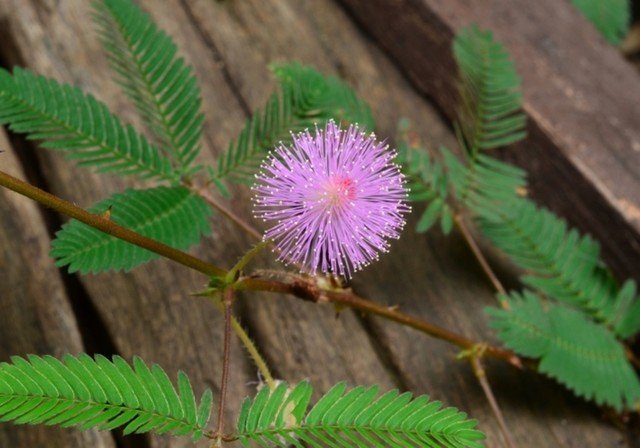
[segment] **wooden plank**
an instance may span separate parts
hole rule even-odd
[[[637,72],[612,46],[607,45],[592,27],[573,8],[570,2],[513,0],[456,0],[444,2],[435,0],[341,0],[354,19],[372,35],[402,69],[419,91],[432,98],[450,119],[454,116],[456,101],[456,69],[451,54],[451,42],[455,31],[472,23],[491,30],[508,47],[523,78],[524,108],[529,117],[529,139],[509,150],[505,155],[531,172],[533,195],[567,218],[574,224],[605,242],[604,256],[620,277],[639,276],[635,268],[640,260],[640,107],[640,85]]]
[[[48,260],[49,240],[47,231],[40,212],[33,202],[5,189],[0,189],[0,216],[2,220],[0,227],[0,284],[2,288],[0,305],[0,361],[8,361],[12,355],[24,356],[28,354],[50,354],[59,357],[67,353],[77,354],[83,350],[83,345],[76,321],[58,271]],[[72,429],[64,430],[59,428],[18,426],[2,423],[0,427],[0,446],[13,447],[42,446],[61,448],[73,446],[94,446],[100,448],[115,448],[114,442],[109,434],[90,431],[81,433]],[[0,169],[24,180],[24,174],[4,131],[0,128]]]
[[[373,106],[382,136],[392,136],[399,116],[408,116],[436,142],[453,141],[433,109],[415,92],[389,60],[369,41],[333,2],[259,1],[230,2],[149,0],[141,2],[176,39],[188,59],[193,61],[204,92],[208,119],[205,163],[241,128],[246,112],[262,105],[274,85],[266,69],[266,62],[296,58],[347,78]],[[481,421],[490,438],[488,446],[499,446],[496,426],[483,397],[465,365],[454,361],[451,347],[390,325],[367,321],[368,333],[355,316],[345,311],[335,320],[332,309],[280,298],[253,297],[243,300],[244,318],[280,377],[294,381],[308,376],[321,391],[339,380],[366,384],[374,382],[386,387],[397,385],[457,405]],[[197,384],[217,385],[219,346],[209,342],[219,339],[219,321],[209,307],[196,307],[183,298],[185,292],[200,288],[204,280],[166,263],[155,263],[132,273],[91,277],[81,279],[106,322],[119,350],[126,355],[137,353],[168,366],[181,367],[195,377]],[[403,309],[469,335],[485,339],[490,335],[480,308],[493,302],[492,294],[459,239],[446,240],[435,233],[424,239],[408,230],[389,256],[356,278],[355,288],[382,302],[401,305]],[[0,17],[7,18],[18,53],[30,67],[63,80],[79,83],[110,103],[114,109],[131,116],[131,108],[109,82],[109,72],[90,31],[85,2],[70,0],[39,9],[41,2],[11,0],[5,9],[0,3]],[[621,435],[595,420],[588,407],[557,386],[495,364],[490,373],[506,385],[499,395],[520,446],[557,446],[568,440],[579,446],[605,446]],[[91,175],[71,167],[58,156],[43,152],[39,156],[52,190],[85,206],[124,184],[120,181]],[[226,221],[217,220],[213,238],[197,253],[228,266],[249,244]],[[237,400],[244,391],[243,383],[256,377],[252,368],[249,376],[237,375],[231,396]],[[237,212],[248,218],[247,191],[238,191]],[[153,446],[184,446],[174,442],[153,438]],[[234,353],[234,363],[239,363],[242,355]]]
[[[182,369],[189,373],[196,385],[217,387],[220,368],[221,342],[221,322],[214,307],[188,297],[189,292],[201,290],[207,279],[165,262],[156,262],[127,274],[105,274],[81,279],[96,307],[100,311],[118,350],[127,357],[137,353],[148,361],[157,362],[171,370]],[[41,1],[15,1],[0,4],[0,14],[10,26],[18,57],[38,72],[80,85],[104,100],[116,110],[132,118],[131,107],[110,79],[110,73],[91,28],[88,3],[81,0],[64,2],[48,8],[41,8]],[[394,383],[372,348],[367,335],[353,316],[347,316],[336,323],[332,311],[309,306],[290,311],[290,306],[269,302],[260,306],[266,312],[277,310],[277,322],[271,321],[272,328],[285,331],[290,343],[280,341],[290,354],[275,372],[289,380],[312,379],[320,390],[327,390],[330,381],[348,380],[352,383],[370,383],[374,379],[388,387]],[[232,86],[227,83],[216,54],[212,53],[189,20],[178,2],[140,1],[176,39],[186,58],[193,62],[203,88],[207,118],[207,135],[203,161],[213,162],[213,156],[242,126],[246,116]],[[82,205],[89,205],[112,191],[121,190],[125,184],[122,180],[95,175],[73,167],[58,154],[40,152],[40,158],[44,172],[53,192]],[[195,253],[227,267],[249,247],[249,241],[226,221],[217,216],[214,226],[214,235]],[[233,366],[244,374],[232,375],[233,384],[230,390],[230,415],[235,416],[242,397],[256,389],[247,386],[247,382],[256,380],[255,369],[244,362],[244,352],[236,346],[233,356]],[[152,437],[151,446],[183,446],[184,442]],[[360,363],[342,363],[334,361],[335,356],[345,359],[359,359]],[[326,366],[333,374],[314,368],[314,364]],[[260,90],[267,94],[271,86],[262,86]],[[351,343],[340,346],[348,334]],[[246,218],[249,214],[246,208],[241,211]],[[260,68],[266,76],[266,67],[261,64]],[[270,358],[281,361],[279,354]]]
[[[207,278],[168,262],[157,262],[129,273],[110,273],[79,278],[103,319],[115,347],[127,360],[137,354],[150,363],[157,363],[164,367],[174,380],[179,369],[185,371],[192,380],[197,395],[206,387],[218,391],[222,353],[222,320],[217,310],[203,299],[194,299],[188,295],[206,286]],[[112,108],[128,117],[133,117],[131,108],[110,78],[110,71],[92,29],[90,3],[82,0],[61,2],[44,7],[41,1],[25,2],[20,0],[15,2],[0,2],[0,15],[11,27],[11,42],[15,42],[14,63],[28,66],[40,73],[82,86],[108,102]],[[105,197],[133,185],[119,178],[94,174],[85,169],[79,169],[59,155],[43,151],[38,153],[43,172],[52,192],[83,206],[88,206]],[[230,417],[238,411],[241,398],[254,389],[247,386],[245,354],[233,339],[234,368],[244,374],[232,376],[229,392],[232,399]],[[182,447],[189,441],[165,437],[149,437],[149,447]],[[198,253],[205,257],[219,249],[213,242],[230,229],[216,228],[214,236]],[[223,96],[210,98],[213,104],[233,102],[233,97]],[[225,118],[219,113],[221,127],[234,116],[232,110],[227,110]],[[145,437],[137,442],[146,444]],[[209,446],[204,440],[199,446]],[[45,257],[44,263],[53,263]]]
[[[339,74],[350,82],[373,107],[380,135],[393,136],[398,118],[408,115],[430,144],[445,143],[452,146],[453,138],[438,117],[438,113],[416,94],[388,59],[358,31],[339,7],[328,1],[305,2],[253,1],[216,3],[203,0],[192,0],[193,17],[226,62],[226,66],[240,93],[251,109],[264,103],[267,93],[262,88],[269,80],[263,68],[269,62],[294,59],[313,64],[325,71]],[[384,303],[399,304],[404,310],[481,339],[490,337],[482,310],[485,305],[495,303],[484,279],[458,238],[452,242],[435,233],[425,239],[408,230],[389,256],[356,277],[356,289]],[[436,398],[458,406],[480,419],[489,436],[489,446],[500,445],[496,425],[483,397],[467,367],[453,360],[454,351],[444,343],[435,342],[393,325],[373,322],[371,336],[380,345],[376,347],[396,375],[396,381],[404,387],[419,393],[430,393]],[[599,446],[622,436],[604,425],[594,427],[594,420],[587,408],[558,387],[527,374],[525,383],[519,374],[497,364],[491,371],[499,380],[517,388],[516,394],[505,386],[500,395],[520,446],[559,446],[558,441],[574,440],[579,446]],[[295,349],[284,331],[273,323],[281,312],[291,313],[290,307],[276,314],[251,307],[264,345],[271,359],[282,359],[281,348],[283,339],[291,349]],[[546,407],[571,416],[571,420],[563,422]],[[584,430],[587,425],[593,428],[587,434]]]

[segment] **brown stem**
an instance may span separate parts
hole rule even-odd
[[[237,289],[256,290],[289,294],[302,299],[318,303],[328,302],[345,306],[363,312],[384,318],[414,329],[431,336],[448,342],[464,349],[470,349],[478,345],[478,341],[476,341],[392,308],[384,306],[358,296],[348,291],[341,290],[337,291],[328,291],[319,289],[312,281],[301,277],[290,283],[275,280],[247,277],[239,280],[235,287]],[[517,367],[522,369],[522,360],[512,351],[492,346],[486,346],[486,355],[503,360]]]
[[[225,216],[234,222],[244,231],[253,238],[257,240],[262,240],[262,236],[260,232],[221,203],[212,196],[205,190],[201,190],[190,188],[196,193],[200,195],[201,197]]]
[[[376,315],[415,329],[429,335],[449,342],[459,347],[468,349],[478,344],[478,342],[396,310],[375,303],[344,290],[334,291],[321,290],[315,283],[300,276],[287,275],[294,280],[288,282],[282,281],[248,277],[240,279],[233,287],[239,289],[284,293],[315,302],[331,302]],[[207,275],[224,276],[228,272],[216,266],[118,225],[103,217],[88,212],[72,204],[0,171],[0,186],[4,186],[55,210],[111,235],[151,251],[185,266]],[[522,367],[522,362],[514,352],[489,345],[485,354],[504,360],[517,367]]]
[[[491,267],[467,226],[462,215],[457,213],[455,216],[455,222],[467,244],[471,250],[481,267],[483,271],[498,293],[503,296],[506,295],[507,291]],[[502,299],[500,299],[501,306],[506,309],[509,305]]]
[[[640,360],[635,354],[630,347],[625,345],[625,351],[627,358],[630,362],[635,368],[636,369],[640,370]]]
[[[473,371],[480,384],[494,414],[504,438],[505,446],[508,448],[515,448],[515,444],[513,438],[498,404],[487,377],[486,372],[482,363],[480,356],[475,355],[471,355],[470,360]]]
[[[158,241],[144,236],[117,224],[103,216],[90,213],[79,207],[69,202],[55,196],[12,176],[0,170],[0,185],[32,199],[46,206],[77,220],[108,234],[135,245],[144,248],[183,265],[208,275],[225,275],[225,270]]]
[[[231,321],[232,322],[231,308],[233,300],[233,290],[230,286],[224,290],[222,303],[224,307],[224,337],[223,342],[224,346],[223,351],[223,357],[222,374],[220,390],[218,417],[215,433],[221,441],[224,433],[224,415],[225,411],[230,358]]]

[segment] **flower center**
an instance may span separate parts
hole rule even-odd
[[[329,180],[325,190],[326,194],[326,204],[332,206],[343,206],[346,202],[351,201],[356,198],[356,188],[352,179],[344,176],[335,176]]]

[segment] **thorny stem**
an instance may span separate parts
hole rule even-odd
[[[223,297],[222,304],[224,308],[224,321],[223,360],[219,402],[218,415],[217,423],[215,432],[216,436],[215,446],[221,446],[222,436],[224,433],[224,415],[226,400],[230,359],[230,348],[231,326],[232,319],[231,308],[233,300],[233,288],[227,287],[223,293]]]
[[[468,358],[472,367],[473,372],[481,387],[485,396],[498,423],[499,427],[504,439],[506,448],[515,448],[513,437],[507,425],[502,412],[499,406],[489,382],[482,362],[482,358],[485,354],[486,350],[486,345],[480,344],[462,352],[457,356],[460,358]]]
[[[509,308],[508,302],[505,301],[503,297],[507,292],[498,277],[493,270],[467,226],[462,215],[458,213],[456,214],[454,219],[456,224],[476,259],[480,265],[483,271],[499,294],[498,299],[502,308],[507,309]]]
[[[384,306],[363,298],[347,290],[324,290],[319,288],[313,279],[297,276],[290,282],[252,277],[241,278],[234,287],[239,290],[255,290],[289,294],[305,300],[317,303],[331,303],[347,307],[362,312],[378,316],[412,328],[428,335],[445,341],[464,349],[470,349],[479,344],[476,341],[410,315],[403,313],[392,307]],[[512,351],[493,346],[486,345],[486,355],[503,360],[517,367],[522,369],[522,360]]]
[[[290,283],[253,277],[242,278],[234,285],[234,289],[239,289],[286,293],[302,299],[317,302],[331,302],[382,317],[410,327],[429,335],[449,342],[461,348],[471,348],[478,342],[417,318],[362,298],[346,290],[338,291],[321,291],[316,284],[301,277],[292,276],[295,280]],[[167,258],[206,275],[223,277],[227,274],[226,270],[176,249],[127,229],[103,217],[90,213],[71,203],[41,190],[0,170],[0,185],[32,199],[44,205],[102,231]],[[485,353],[489,356],[502,359],[515,366],[522,367],[522,362],[514,352],[489,345]]]

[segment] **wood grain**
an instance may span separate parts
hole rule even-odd
[[[545,0],[536,2],[492,0],[341,0],[353,18],[372,35],[409,77],[417,90],[432,99],[449,118],[454,118],[457,92],[455,64],[451,52],[451,44],[455,31],[473,23],[492,31],[509,50],[523,79],[524,108],[529,118],[529,136],[527,140],[508,149],[502,155],[527,169],[531,175],[531,184],[534,197],[570,220],[572,224],[606,242],[603,250],[605,258],[620,278],[639,277],[636,267],[640,261],[640,125],[640,82],[636,71],[615,48],[607,44],[568,1]]]
[[[76,354],[83,351],[83,344],[71,305],[58,271],[48,259],[49,241],[48,233],[39,210],[33,202],[5,189],[0,189],[0,216],[2,220],[0,227],[0,284],[2,288],[0,306],[0,361],[8,361],[12,355],[24,356],[31,354],[62,356],[67,353]],[[0,446],[13,447],[42,446],[55,447],[82,446],[93,446],[97,448],[115,448],[114,441],[109,434],[95,431],[81,432],[71,429],[66,430],[48,427],[18,427],[0,423]],[[13,175],[24,179],[24,173],[3,130],[0,128],[0,169]]]
[[[372,105],[380,136],[393,137],[398,118],[408,116],[430,143],[453,145],[453,138],[435,110],[376,45],[353,22],[334,1],[263,0],[226,1],[196,0],[146,0],[140,2],[175,39],[185,56],[194,66],[202,87],[207,118],[203,162],[210,162],[240,129],[249,113],[264,104],[275,84],[267,69],[267,63],[297,59],[344,78]],[[501,446],[497,427],[480,390],[465,363],[455,361],[452,347],[396,326],[343,312],[336,318],[334,309],[282,297],[244,294],[238,311],[278,376],[291,382],[310,377],[318,392],[339,381],[410,389],[458,406],[478,419],[489,437],[488,446]],[[219,374],[221,322],[214,308],[187,295],[201,288],[207,279],[165,262],[155,262],[133,272],[84,277],[80,280],[103,320],[116,349],[127,358],[136,353],[171,370],[181,368],[190,374],[196,385],[216,388]],[[481,308],[494,303],[493,294],[458,236],[446,239],[436,231],[425,237],[414,234],[409,228],[390,256],[357,277],[353,287],[380,303],[397,304],[404,310],[479,339],[492,338]],[[87,1],[7,0],[0,3],[0,23],[7,24],[0,48],[9,59],[66,82],[78,84],[107,102],[116,111],[136,123],[131,106],[115,87],[89,23]],[[600,421],[596,411],[549,381],[495,363],[489,373],[519,446],[542,447],[569,446],[591,447],[614,446],[623,435]],[[58,154],[42,151],[37,158],[51,191],[85,206],[129,184],[122,180],[94,174],[75,168]],[[251,243],[221,216],[214,217],[214,234],[194,253],[228,267]],[[234,347],[231,415],[236,413],[241,396],[251,391],[246,382],[255,381],[255,369],[245,360],[241,348]],[[234,211],[249,219],[247,190],[235,189]],[[188,441],[151,437],[148,442],[153,448],[190,446]],[[254,265],[269,266],[268,257],[261,257]]]

